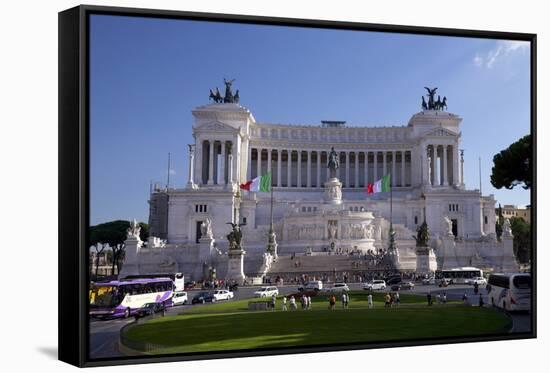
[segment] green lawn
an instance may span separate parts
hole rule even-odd
[[[376,294],[375,299],[375,307],[371,309],[366,308],[366,292],[352,292],[349,310],[342,310],[341,303],[337,303],[336,311],[329,311],[327,298],[323,296],[312,298],[312,309],[307,311],[280,311],[280,301],[275,312],[269,311],[253,312],[247,310],[248,300],[220,303],[192,308],[177,316],[159,317],[127,329],[126,337],[135,341],[140,341],[165,346],[148,352],[154,354],[286,347],[291,346],[384,341],[457,336],[468,336],[504,333],[510,325],[510,319],[503,314],[487,308],[480,308],[455,304],[426,306],[424,297],[405,294],[401,295],[401,308],[385,309],[381,301],[384,294]]]

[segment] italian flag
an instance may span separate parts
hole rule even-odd
[[[381,179],[375,182],[374,184],[370,183],[367,186],[367,192],[368,194],[372,194],[382,192],[390,192],[390,174],[389,174],[387,175],[386,175]]]
[[[257,177],[252,180],[250,180],[245,183],[240,185],[240,189],[246,190],[252,192],[271,192],[271,172],[268,172],[267,174]]]

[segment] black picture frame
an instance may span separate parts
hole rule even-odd
[[[536,156],[536,134],[537,102],[536,76],[537,34],[377,24],[223,14],[82,5],[59,13],[59,77],[59,259],[59,315],[59,360],[80,367],[227,358],[378,348],[535,338],[537,329],[536,296],[537,283],[536,240],[536,193],[537,189]],[[89,37],[89,17],[94,14],[213,21],[236,23],[306,27],[317,28],[429,35],[449,36],[526,41],[531,43],[531,132],[533,140],[533,180],[531,192],[532,256],[533,295],[532,300],[532,328],[530,333],[463,338],[441,338],[430,340],[333,345],[242,351],[234,351],[154,356],[140,356],[124,358],[91,359],[88,354],[88,255],[87,250],[89,219],[89,63],[88,59]]]

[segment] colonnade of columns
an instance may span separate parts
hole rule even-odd
[[[202,185],[223,185],[227,184],[233,180],[233,174],[231,165],[232,161],[232,142],[223,140],[204,140],[201,144],[202,146],[197,150],[202,152],[197,155],[201,167],[197,169],[200,170],[201,174],[196,176]]]
[[[428,144],[425,148],[427,162],[423,176],[423,183],[435,186],[460,185],[459,175],[458,152],[455,146],[444,144]]]
[[[248,157],[248,171],[247,178],[251,179],[272,170],[272,186],[283,187],[322,187],[328,178],[327,161],[328,152],[315,150],[267,149],[255,147],[250,147]],[[369,183],[373,183],[389,173],[393,174],[392,185],[396,187],[411,186],[411,165],[412,155],[410,150],[391,150],[389,151],[344,151],[340,153],[340,167],[337,171],[337,176],[346,188],[363,188]]]

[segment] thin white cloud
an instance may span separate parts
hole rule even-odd
[[[473,60],[473,61],[476,66],[485,68],[492,69],[497,62],[501,59],[513,53],[518,52],[529,50],[530,46],[530,42],[520,41],[506,41],[498,41],[495,47],[484,54],[477,53]]]

